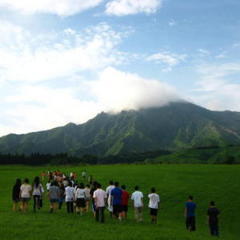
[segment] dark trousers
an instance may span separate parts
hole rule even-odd
[[[195,231],[196,229],[195,220],[195,216],[188,216],[186,219],[186,228],[190,231]]]
[[[73,213],[73,202],[66,202],[67,206],[67,212],[69,213]]]
[[[33,205],[33,209],[35,212],[37,207],[39,210],[41,206],[40,201],[40,196],[38,195],[33,195],[33,199],[34,201]]]
[[[219,236],[219,233],[218,224],[209,224],[210,232],[212,236]]]
[[[96,208],[96,221],[101,222],[103,223],[104,221],[104,211],[105,207],[100,207]]]

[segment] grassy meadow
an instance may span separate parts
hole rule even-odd
[[[206,213],[209,201],[214,200],[221,212],[220,219],[220,239],[229,240],[238,240],[240,236],[240,165],[235,165],[151,165],[125,165],[77,166],[38,167],[20,166],[0,166],[0,240],[7,240],[78,240],[82,239],[87,240],[109,240],[107,239],[126,240],[206,240],[214,238],[209,235]],[[105,212],[106,220],[105,224],[96,223],[90,212],[83,216],[67,214],[65,207],[60,211],[53,214],[48,213],[49,203],[46,196],[43,202],[44,206],[38,213],[33,213],[32,208],[32,199],[30,203],[29,212],[24,214],[20,212],[12,212],[11,190],[16,178],[23,178],[28,177],[32,183],[34,176],[39,175],[41,171],[54,170],[58,169],[67,173],[73,171],[77,172],[79,176],[84,169],[105,187],[110,179],[117,180],[122,184],[126,184],[128,192],[132,192],[135,185],[139,185],[145,196],[145,202],[144,221],[141,223],[135,223],[133,216],[133,210],[130,206],[128,220],[120,223],[117,220],[109,218],[107,211]],[[191,233],[186,231],[183,214],[184,210],[184,204],[189,193],[193,195],[197,204],[197,231]],[[148,212],[147,203],[147,196],[149,189],[155,186],[161,198],[160,208],[157,225],[151,224]]]

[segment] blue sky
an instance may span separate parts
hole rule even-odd
[[[66,124],[70,122],[83,123],[102,111],[118,112],[127,109],[138,109],[144,107],[161,106],[173,100],[185,99],[213,110],[225,110],[240,111],[240,83],[239,79],[240,71],[240,2],[236,0],[213,0],[209,1],[183,0],[72,0],[0,0],[0,92],[1,100],[0,135],[11,133],[23,133],[47,129]]]

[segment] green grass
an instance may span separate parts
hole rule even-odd
[[[204,240],[213,239],[209,235],[208,227],[206,223],[206,213],[209,201],[214,200],[221,211],[220,222],[220,227],[221,239],[228,240],[238,240],[240,236],[239,224],[240,220],[239,206],[240,200],[240,166],[210,165],[111,165],[106,166],[92,166],[82,167],[78,166],[58,167],[1,166],[0,171],[0,240],[48,240],[78,240],[82,239],[87,240],[106,240],[110,239],[123,240],[193,240]],[[116,180],[127,185],[130,192],[132,192],[135,185],[138,184],[145,195],[144,223],[136,223],[133,218],[133,208],[129,209],[129,219],[125,222],[120,223],[109,218],[106,211],[106,224],[96,223],[90,212],[86,216],[71,215],[67,214],[65,208],[58,212],[53,214],[48,214],[49,203],[45,197],[44,206],[38,213],[33,213],[30,205],[29,213],[11,212],[11,188],[17,177],[24,178],[28,176],[31,180],[43,170],[49,170],[59,169],[65,172],[75,171],[79,174],[84,168],[105,186],[110,179]],[[194,195],[197,206],[197,232],[190,233],[185,230],[183,213],[185,199],[190,194]],[[152,186],[156,187],[161,197],[161,205],[159,213],[158,224],[154,225],[150,224],[147,206],[147,194]]]

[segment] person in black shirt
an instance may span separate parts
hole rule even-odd
[[[211,235],[214,236],[219,236],[218,218],[218,216],[220,213],[220,211],[216,208],[215,204],[216,203],[212,201],[211,200],[210,205],[207,212],[208,218],[208,222],[210,230]]]
[[[13,211],[20,210],[19,208],[20,196],[20,190],[21,184],[22,184],[20,179],[16,179],[16,182],[14,186],[13,185],[12,193],[13,207]]]

